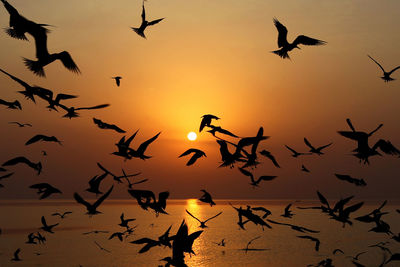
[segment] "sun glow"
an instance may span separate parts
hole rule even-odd
[[[197,134],[194,132],[189,132],[187,136],[187,138],[191,141],[195,141],[197,138]]]

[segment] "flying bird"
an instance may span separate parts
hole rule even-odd
[[[19,101],[17,100],[13,101],[15,102],[11,102],[1,99],[0,100],[0,105],[8,106],[6,107],[9,109],[18,109],[22,110],[22,107]]]
[[[35,170],[36,170],[38,175],[40,174],[42,169],[42,165],[41,162],[35,163],[31,162],[31,161],[24,157],[16,157],[2,164],[4,165],[1,166],[11,166],[22,163],[27,165],[31,168]]]
[[[292,212],[290,209],[292,205],[291,203],[289,204],[285,207],[284,212],[281,216],[284,217],[288,218],[292,218],[294,214]]]
[[[187,210],[185,210],[186,212],[187,213],[193,218],[197,220],[200,224],[199,228],[200,227],[201,228],[205,228],[208,227],[204,224],[207,224],[205,223],[212,219],[217,217],[221,214],[223,213],[221,212],[220,212],[214,216],[211,217],[204,221],[199,220],[198,218],[193,215]]]
[[[52,229],[56,226],[60,224],[58,223],[52,225],[48,225],[44,216],[41,217],[41,222],[43,226],[39,229],[43,229],[42,230],[50,233],[54,233]]]
[[[306,168],[304,164],[301,166],[301,171],[309,173],[310,171],[310,170]]]
[[[386,82],[389,82],[395,80],[395,79],[390,77],[391,74],[400,68],[400,66],[397,67],[393,69],[389,72],[386,72],[383,67],[382,67],[380,63],[379,63],[374,59],[370,56],[368,55],[369,58],[378,65],[383,72],[383,76],[380,78],[382,79]]]
[[[311,241],[315,242],[315,250],[318,251],[319,251],[320,243],[319,239],[315,238],[311,236],[305,235],[301,236],[297,236],[298,238],[307,239],[311,240]]]
[[[40,141],[49,142],[55,142],[61,145],[62,145],[62,141],[58,140],[55,136],[49,136],[38,134],[29,139],[25,144],[25,145],[29,145]]]
[[[107,177],[108,173],[105,173],[99,176],[97,175],[90,179],[88,183],[89,183],[89,188],[85,190],[88,192],[90,192],[96,194],[96,197],[98,194],[102,194],[104,193],[99,190],[100,184],[106,177]]]
[[[298,152],[286,145],[284,146],[293,153],[292,156],[293,157],[297,158],[298,157],[302,155],[310,155],[313,153],[306,153]]]
[[[119,133],[124,133],[126,132],[117,126],[113,124],[109,124],[104,122],[99,119],[93,118],[93,122],[101,129],[109,129],[114,130]]]
[[[99,244],[98,242],[94,241],[94,242],[99,249],[106,252],[111,253],[111,251],[106,249]]]
[[[132,27],[130,28],[140,36],[146,39],[146,37],[144,33],[145,29],[149,26],[155,25],[156,24],[162,21],[165,18],[158,19],[151,21],[147,21],[146,19],[145,8],[143,3],[142,8],[142,12],[141,16],[142,20],[141,25],[137,28]]]
[[[311,46],[324,45],[327,43],[324,41],[320,40],[308,37],[309,36],[301,35],[297,36],[293,43],[289,43],[287,40],[287,35],[288,31],[286,27],[282,24],[275,18],[274,17],[273,21],[278,31],[278,47],[281,49],[272,52],[276,54],[282,58],[286,58],[290,59],[288,52],[292,51],[295,48],[301,49],[297,46],[300,45],[306,45]]]
[[[210,204],[211,208],[214,205],[216,205],[212,198],[211,194],[209,193],[204,189],[201,189],[203,190],[199,190],[202,191],[204,193],[202,197],[199,200],[205,203]]]
[[[200,125],[199,132],[201,132],[204,128],[206,126],[210,126],[213,119],[215,120],[219,120],[220,118],[214,115],[210,114],[206,114],[201,117],[202,119]]]
[[[323,149],[328,147],[334,143],[332,143],[316,148],[313,146],[311,144],[305,137],[304,140],[304,141],[306,145],[310,148],[310,149],[309,153],[310,152],[314,154],[320,155],[325,154],[322,151]]]
[[[111,78],[114,79],[116,83],[116,84],[119,88],[120,84],[120,80],[123,78],[120,76],[116,76]]]
[[[51,214],[51,216],[58,216],[61,218],[59,219],[64,219],[67,214],[72,214],[72,213],[71,211],[67,211],[63,213],[59,213],[59,212]]]
[[[21,258],[19,256],[20,251],[21,253],[21,249],[19,248],[14,252],[13,259],[12,257],[11,261],[21,261]]]
[[[29,126],[27,127],[32,127],[32,125],[28,123],[24,123],[14,122],[9,122],[9,124],[15,124],[22,128],[22,127]]]
[[[142,209],[147,210],[149,208],[155,211],[157,217],[160,214],[158,213],[169,214],[165,211],[167,203],[166,201],[169,196],[169,192],[168,191],[162,192],[159,193],[157,202],[155,195],[152,191],[148,190],[138,190],[130,189],[132,190],[128,190],[128,192],[132,197],[136,199],[139,205]]]
[[[274,167],[280,168],[280,166],[273,155],[272,156],[271,152],[268,151],[264,149],[265,150],[263,150],[260,152],[259,153],[272,161],[272,163],[276,166]]]
[[[55,193],[63,194],[62,193],[59,189],[58,189],[54,187],[47,183],[37,183],[39,184],[34,184],[29,187],[29,188],[36,189],[38,190],[37,194],[41,194],[40,198],[38,199],[44,199]]]
[[[346,181],[350,183],[355,184],[357,186],[365,186],[367,185],[364,179],[358,179],[354,178],[349,175],[335,174],[336,177],[340,180]]]
[[[190,166],[194,164],[197,160],[198,159],[202,157],[202,156],[206,157],[206,153],[198,149],[192,148],[190,148],[180,155],[179,158],[190,154],[193,153],[193,154],[189,160],[186,164],[186,166]]]
[[[125,219],[124,217],[124,213],[122,213],[120,217],[121,223],[120,222],[119,226],[129,228],[128,223],[132,221],[134,221],[137,219]]]
[[[111,186],[111,188],[104,194],[100,197],[92,204],[89,203],[82,198],[79,194],[75,192],[74,195],[73,194],[75,200],[79,203],[85,206],[87,210],[87,213],[89,216],[94,215],[101,213],[102,212],[97,211],[97,209],[100,205],[110,194],[113,189],[113,186]]]
[[[270,181],[276,178],[278,176],[261,176],[256,180],[251,172],[248,171],[243,168],[238,168],[240,172],[246,176],[250,177],[251,181],[250,185],[251,184],[254,187],[258,187],[260,182],[263,181]]]
[[[67,113],[62,117],[68,118],[70,119],[75,117],[79,117],[79,113],[78,113],[75,111],[82,110],[89,110],[106,108],[107,107],[111,105],[109,104],[103,104],[90,107],[81,107],[77,108],[73,107],[67,107],[61,104],[60,103],[60,107],[64,109]]]
[[[144,155],[145,152],[148,146],[157,139],[161,132],[159,132],[159,133],[144,142],[139,146],[137,150],[131,149],[133,148],[128,149],[128,152],[129,156],[139,158],[143,160],[151,158],[151,156]]]
[[[206,131],[210,133],[215,137],[216,132],[218,132],[222,134],[229,135],[227,136],[235,137],[237,138],[238,136],[225,129],[224,129],[219,126],[209,125],[208,127],[212,129],[210,130]]]

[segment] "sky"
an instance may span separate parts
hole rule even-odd
[[[64,104],[78,107],[107,103],[112,105],[103,110],[81,111],[81,118],[65,119],[62,112],[48,111],[45,102],[38,100],[36,105],[15,92],[22,88],[4,74],[0,75],[0,98],[9,101],[19,99],[23,111],[9,110],[0,105],[0,164],[16,156],[25,156],[35,162],[42,161],[43,173],[39,176],[25,166],[9,167],[15,173],[10,179],[1,181],[5,188],[0,189],[0,199],[36,198],[35,191],[28,186],[40,182],[48,182],[64,193],[53,198],[72,198],[73,192],[83,192],[90,177],[101,174],[96,161],[117,174],[123,169],[130,173],[141,171],[140,178],[149,178],[148,182],[136,187],[157,192],[170,190],[170,198],[199,198],[202,194],[199,189],[205,189],[216,198],[254,199],[259,198],[305,199],[316,198],[316,189],[333,199],[355,194],[360,198],[391,199],[398,197],[399,158],[388,156],[372,158],[370,166],[360,164],[357,159],[349,155],[356,144],[336,134],[338,130],[349,130],[345,119],[350,117],[356,128],[369,132],[383,122],[383,128],[372,137],[371,144],[382,138],[400,147],[399,107],[400,81],[385,83],[380,79],[381,71],[366,55],[371,55],[388,70],[400,65],[400,36],[397,34],[399,1],[314,1],[310,0],[258,1],[230,0],[213,1],[195,0],[145,1],[148,20],[166,18],[158,24],[146,29],[147,40],[134,33],[129,27],[139,27],[142,1],[116,1],[88,0],[84,1],[10,0],[11,4],[25,17],[38,23],[54,25],[48,37],[49,52],[69,51],[82,73],[78,76],[64,68],[59,61],[45,67],[47,78],[38,77],[25,68],[21,57],[35,59],[34,40],[29,37],[29,42],[14,39],[0,32],[0,67],[28,83],[50,89],[57,93],[78,95],[78,99],[66,100]],[[274,181],[261,183],[259,188],[251,188],[248,179],[235,168],[218,168],[221,160],[215,138],[203,131],[193,143],[185,137],[190,130],[197,132],[203,114],[213,114],[221,118],[217,124],[241,137],[255,136],[260,126],[270,138],[260,144],[259,149],[267,149],[276,157],[282,168],[276,168],[266,159],[254,171],[254,175],[278,175]],[[148,148],[149,160],[134,159],[126,161],[111,154],[116,148],[115,143],[124,135],[95,127],[92,117],[115,124],[127,131],[127,137],[140,129],[131,147],[135,148],[141,143],[161,131],[160,137]],[[290,52],[291,60],[283,59],[269,52],[277,49],[277,32],[272,19],[277,19],[288,28],[288,39],[291,43],[299,33],[328,42],[326,46],[306,47]],[[301,151],[305,151],[304,136],[317,146],[333,142],[324,155],[293,159],[284,144]],[[187,148],[199,148],[208,155],[189,167],[185,166],[187,158],[178,158]],[[42,143],[25,146],[25,142],[35,134],[55,135],[64,144]],[[360,188],[335,179],[334,172],[366,179],[368,187]],[[111,198],[129,198],[125,186],[117,186]],[[3,29],[8,26],[9,14],[0,7],[0,24]],[[31,123],[33,128],[20,128],[7,123],[11,121]],[[121,86],[117,88],[111,76],[122,75]],[[100,188],[106,191],[113,182],[109,178]],[[299,170],[302,164],[312,171],[308,175]],[[42,149],[49,153],[45,158],[41,154]],[[392,75],[399,78],[400,72]]]

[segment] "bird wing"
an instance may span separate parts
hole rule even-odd
[[[190,154],[191,153],[195,153],[199,150],[192,148],[191,148],[187,150],[180,155],[179,158]]]
[[[234,137],[239,137],[229,131],[222,128],[219,128],[217,131],[223,134],[228,135]]]
[[[274,24],[278,31],[278,47],[283,47],[287,45],[288,45],[287,36],[287,32],[288,34],[287,28],[282,24],[275,18],[273,20]]]
[[[220,212],[214,216],[209,218],[203,222],[205,223],[210,220],[220,215],[221,213],[222,215],[222,211]]]
[[[393,146],[390,141],[386,141],[382,139],[381,139],[373,146],[372,150],[376,150],[378,148],[386,154],[391,155],[400,155],[400,150]]]
[[[319,199],[321,203],[325,205],[329,208],[329,206],[330,208],[329,203],[325,197],[318,191],[317,190],[317,194]]]
[[[395,68],[388,73],[390,75],[398,69],[400,68],[400,66],[399,66]]]
[[[285,146],[286,148],[295,154],[299,153],[298,152],[286,145]]]
[[[149,27],[150,26],[156,24],[163,20],[165,18],[160,18],[162,19],[158,19],[148,22]]]
[[[201,154],[199,157],[199,154],[194,154],[189,160],[186,164],[188,166],[189,166],[193,165],[196,161],[197,159],[201,157]]]
[[[160,132],[154,136],[141,144],[138,148],[137,151],[138,153],[143,154],[147,148],[151,143],[157,139],[161,132]]]
[[[8,178],[14,174],[14,172],[8,174],[1,176],[0,175],[0,180]]]
[[[286,211],[284,212],[289,212],[289,210],[292,205],[291,203],[287,205],[284,210]]]
[[[63,93],[59,94],[56,97],[55,102],[57,102],[57,103],[61,100],[63,100],[76,98],[79,97],[75,95],[61,94]]]
[[[360,134],[363,132],[353,131],[338,131],[339,134],[347,138],[358,141],[360,138]]]
[[[356,131],[350,119],[348,118],[347,117],[346,121],[349,126],[354,133]]]
[[[131,134],[133,135],[129,137],[124,143],[125,146],[128,147],[130,146],[130,144],[137,134],[139,130],[138,130],[133,134]]]
[[[99,109],[104,108],[110,106],[110,104],[103,104],[99,105],[90,107],[85,107],[75,108],[75,112],[77,110],[84,110],[84,109],[88,110],[95,109]]]
[[[327,147],[328,147],[334,143],[329,143],[329,144],[319,147],[318,150],[321,150]]]
[[[108,191],[97,200],[95,201],[97,202],[94,202],[93,206],[96,208],[108,197],[113,189],[113,184]]]
[[[0,70],[2,72],[8,76],[12,79],[17,82],[21,85],[26,88],[30,88],[30,86],[28,84],[14,76],[8,73],[1,69]]]
[[[380,67],[383,72],[385,72],[384,68],[381,66],[381,64],[376,61],[376,60],[371,57],[372,56],[367,55],[368,57]]]
[[[1,166],[8,166],[15,165],[19,163],[24,163],[28,165],[32,164],[32,162],[26,158],[24,157],[18,157],[14,158],[2,164],[4,165]]]
[[[257,183],[259,183],[261,181],[269,181],[274,179],[278,176],[260,176],[256,182]]]
[[[268,151],[264,150],[260,152],[260,154],[266,157],[272,161],[274,165],[278,168],[280,168],[280,166],[273,155]]]
[[[327,43],[324,41],[320,40],[308,37],[309,36],[300,35],[294,40],[293,45],[299,45],[297,44],[310,45],[324,45]]]
[[[348,175],[335,174],[336,177],[341,180],[347,181],[351,181],[352,179],[352,177]]]
[[[67,51],[64,51],[60,53],[59,52],[58,56],[61,61],[66,68],[71,71],[78,74],[81,73],[80,70],[76,64],[73,60],[71,56]]]
[[[193,215],[187,210],[185,208],[186,213],[188,213],[191,217],[195,219],[199,222],[201,223],[201,221]]]
[[[29,188],[38,189],[45,188],[49,188],[50,185],[47,183],[37,183],[39,184],[34,184],[29,187]]]
[[[238,168],[240,172],[246,176],[253,178],[253,174],[250,172],[240,167]]]
[[[335,205],[333,209],[333,211],[337,211],[338,210],[343,209],[344,205],[348,203],[354,196],[350,196],[350,197],[345,198],[338,201]]]
[[[79,194],[75,192],[73,196],[76,201],[81,204],[87,207],[87,208],[92,206],[92,205],[83,199]]]
[[[44,216],[42,216],[41,219],[41,221],[44,227],[48,227]]]
[[[315,149],[305,137],[304,140],[304,141],[306,145],[310,148],[315,150]]]
[[[142,21],[143,23],[146,19],[145,8],[143,3],[142,8],[142,12],[141,15]]]
[[[48,137],[47,136],[39,134],[37,135],[36,135],[29,139],[25,144],[25,145],[29,145],[39,141],[46,140],[44,139]]]

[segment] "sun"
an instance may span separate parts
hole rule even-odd
[[[187,138],[191,141],[195,141],[197,138],[197,134],[194,132],[189,132],[187,136]]]

